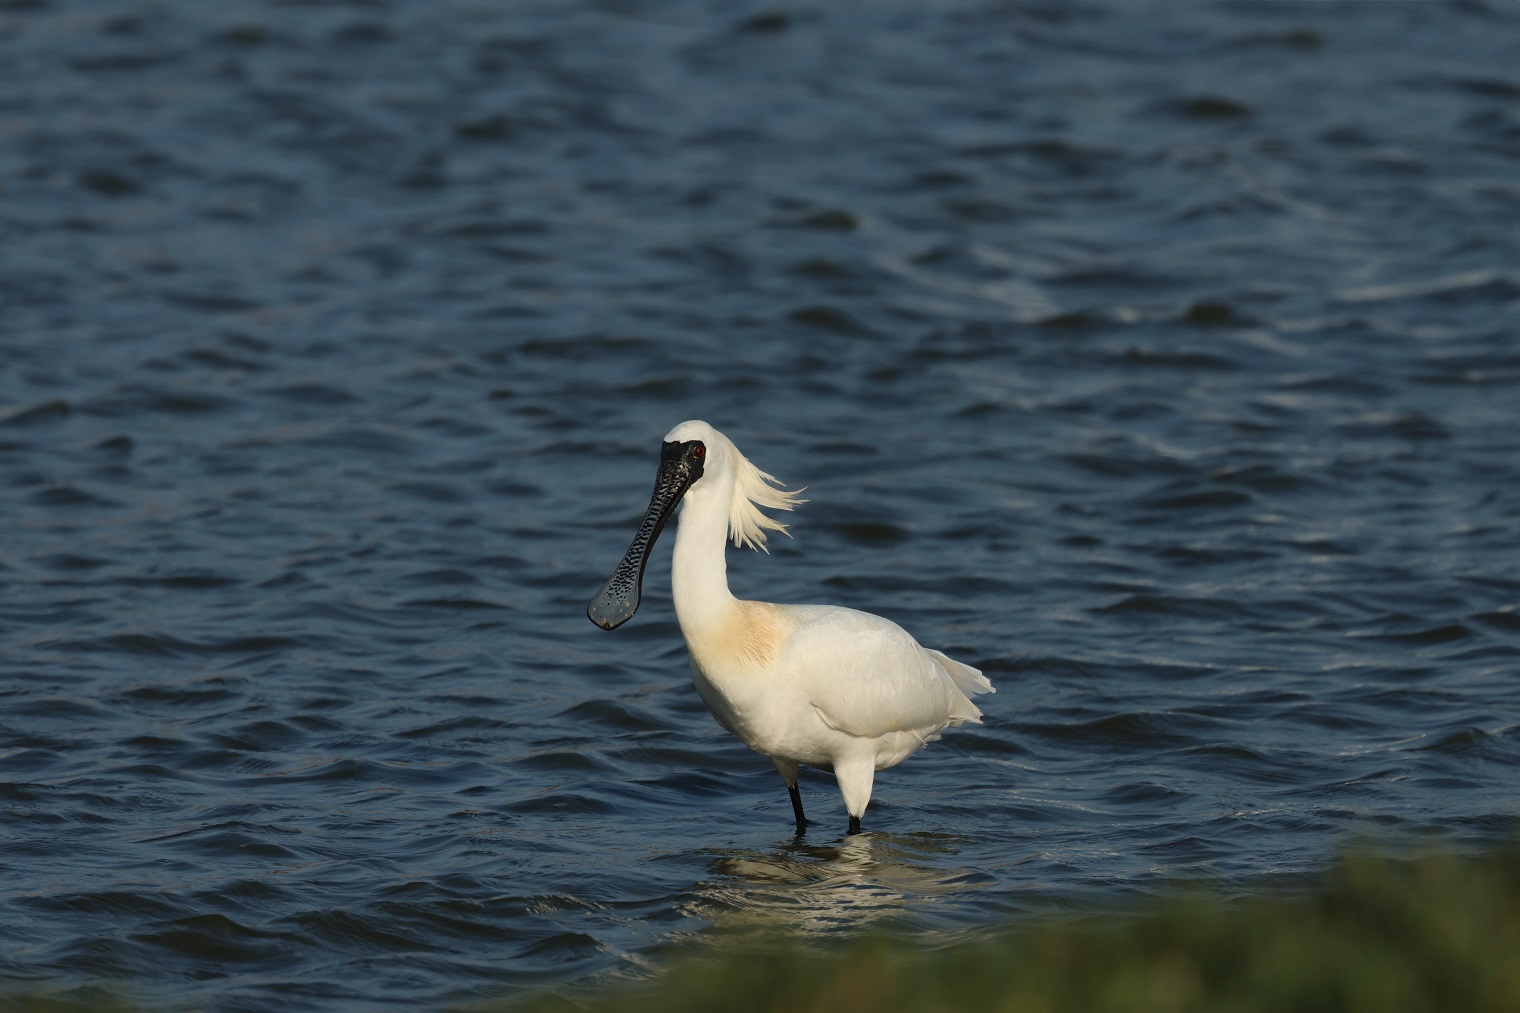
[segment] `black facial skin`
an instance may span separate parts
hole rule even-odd
[[[657,539],[685,492],[702,476],[706,449],[701,441],[662,443],[661,457],[651,501],[631,545],[607,582],[587,607],[588,618],[603,630],[613,630],[633,616],[640,604],[643,578],[649,555]]]

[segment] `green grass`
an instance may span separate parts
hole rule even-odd
[[[572,1010],[665,1013],[852,1013],[968,1010],[1103,1013],[1107,1011],[1351,1011],[1373,1013],[1428,1011],[1520,1012],[1520,849],[1510,848],[1479,858],[1426,857],[1412,861],[1360,856],[1339,863],[1311,896],[1262,898],[1228,904],[1199,897],[1179,898],[1148,911],[1099,920],[1032,924],[985,940],[934,950],[882,939],[863,941],[828,954],[785,944],[759,952],[688,956],[655,982],[577,996],[576,1003],[550,996],[509,1007],[529,1013]]]

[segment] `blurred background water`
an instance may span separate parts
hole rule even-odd
[[[1101,909],[1194,877],[1247,891],[1305,876],[1354,836],[1392,832],[1473,845],[1514,833],[1520,760],[1520,77],[1511,4],[666,3],[343,0],[0,0],[0,982],[48,989],[105,984],[163,1009],[286,1010],[431,1006],[647,971],[675,944],[772,929],[830,939],[873,926],[935,941],[974,934],[1028,912]],[[690,687],[660,547],[639,617],[610,636],[583,615],[637,525],[665,430],[704,417],[809,500],[770,557],[730,554],[740,596],[854,606],[886,615],[995,680],[984,726],[960,729],[879,780],[864,836],[849,839],[830,777],[803,777],[814,831],[794,842],[787,796],[769,763],[716,728]]]

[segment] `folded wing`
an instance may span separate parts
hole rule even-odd
[[[919,645],[904,629],[881,617],[849,609],[825,606],[793,606],[798,625],[778,659],[778,667],[797,684],[822,720],[832,729],[863,738],[878,738],[893,733],[910,733],[927,742],[946,726],[979,721],[982,713],[969,699],[972,694],[993,691],[991,684],[979,671]]]

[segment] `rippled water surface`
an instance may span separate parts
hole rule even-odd
[[[1352,836],[1393,831],[1479,844],[1514,832],[1520,757],[1520,16],[1510,4],[854,4],[339,2],[0,0],[0,981],[44,990],[105,983],[162,1009],[281,1010],[433,1006],[649,970],[677,943],[769,928],[830,938],[871,925],[938,939],[973,934],[1028,912],[1103,907],[1201,876],[1242,891],[1312,873]],[[810,499],[770,557],[731,553],[731,579],[742,597],[841,604],[883,613],[995,680],[984,726],[959,729],[878,781],[864,836],[851,839],[830,777],[804,775],[813,832],[794,842],[787,796],[769,763],[719,730],[694,694],[668,596],[668,541],[657,555],[641,614],[610,636],[583,615],[637,525],[666,429],[704,417]]]

